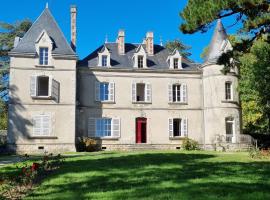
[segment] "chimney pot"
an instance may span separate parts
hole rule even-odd
[[[149,56],[150,54],[150,56],[154,55],[154,36],[153,32],[147,32],[146,35],[146,50]]]
[[[118,53],[121,54],[125,54],[125,31],[123,30],[119,30],[117,39],[118,47]]]
[[[74,51],[76,51],[76,47],[77,33],[76,21],[77,17],[77,7],[75,5],[71,5],[70,9],[71,19],[71,46]]]

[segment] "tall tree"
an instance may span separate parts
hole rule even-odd
[[[231,58],[234,58],[237,62],[240,68],[240,79],[239,90],[242,102],[244,127],[247,131],[258,132],[264,132],[268,129],[270,133],[270,89],[269,85],[270,79],[269,72],[270,60],[270,42],[269,38],[270,28],[270,0],[188,0],[187,5],[181,13],[184,23],[180,25],[180,30],[185,33],[191,34],[199,31],[205,33],[216,19],[223,18],[230,16],[234,17],[235,21],[232,25],[240,22],[242,25],[234,36],[229,38],[233,46],[233,50],[226,53],[221,56],[218,61],[220,64],[224,64],[224,73],[231,67]],[[204,56],[205,52],[201,55]]]
[[[28,20],[22,20],[24,21],[17,22],[13,24],[6,23],[4,22],[0,22],[0,130],[2,129],[6,129],[7,127],[7,103],[6,103],[8,99],[8,89],[9,83],[8,85],[9,77],[9,58],[8,53],[13,47],[15,37],[23,37],[24,35],[31,26],[33,24]]]
[[[174,39],[173,41],[168,41],[165,45],[165,47],[169,49],[170,51],[174,51],[176,48],[182,56],[187,57],[191,55],[192,54],[188,51],[192,48],[191,47],[184,44],[178,39]]]

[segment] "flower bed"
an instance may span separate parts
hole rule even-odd
[[[12,200],[16,199],[20,199],[32,190],[33,186],[37,184],[47,175],[58,169],[62,164],[64,160],[60,154],[56,155],[50,154],[45,154],[41,160],[33,162],[30,165],[29,162],[24,162],[19,164],[15,164],[17,169],[13,175],[8,175],[0,177],[0,199],[8,199]],[[29,161],[29,155],[24,156],[25,161]]]

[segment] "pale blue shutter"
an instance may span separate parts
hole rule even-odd
[[[100,101],[100,83],[97,81],[95,81],[95,99],[96,101]]]
[[[135,96],[137,95],[136,92],[136,83],[132,83],[132,102],[136,102],[137,97]]]
[[[146,92],[145,90],[146,96],[146,102],[151,102],[152,101],[152,97],[151,84],[146,84]]]
[[[182,85],[181,83],[181,102],[186,103],[187,103],[187,86],[184,82]]]
[[[88,136],[91,137],[95,137],[96,124],[95,120],[96,122],[95,118],[89,118],[88,121]]]
[[[121,127],[120,122],[120,118],[113,118],[112,121],[112,136],[115,137],[119,138],[120,136],[120,131]]]
[[[188,135],[188,119],[187,118],[183,118],[181,121],[181,136],[187,137]]]
[[[169,84],[168,87],[168,94],[169,102],[173,102],[173,98],[172,89],[172,84]]]
[[[59,93],[60,89],[59,91],[60,87],[60,83],[53,79],[52,80],[52,89],[51,90],[52,94],[51,95],[54,100],[58,103],[59,101]]]
[[[110,82],[109,85],[109,101],[114,102],[115,100],[115,84],[112,82]]]
[[[168,127],[169,137],[173,137],[173,118],[169,118],[168,121]]]
[[[32,97],[36,97],[37,95],[37,76],[31,76],[30,81],[30,96]]]

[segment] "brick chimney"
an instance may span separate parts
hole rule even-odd
[[[77,33],[76,21],[77,15],[77,7],[74,5],[73,4],[70,8],[71,20],[71,46],[74,51],[76,51],[76,47]]]
[[[150,56],[154,55],[154,36],[153,32],[147,32],[146,37],[146,50],[149,56],[150,54]]]
[[[118,47],[118,53],[123,55],[124,53],[125,55],[125,34],[124,30],[119,30],[117,39]]]

